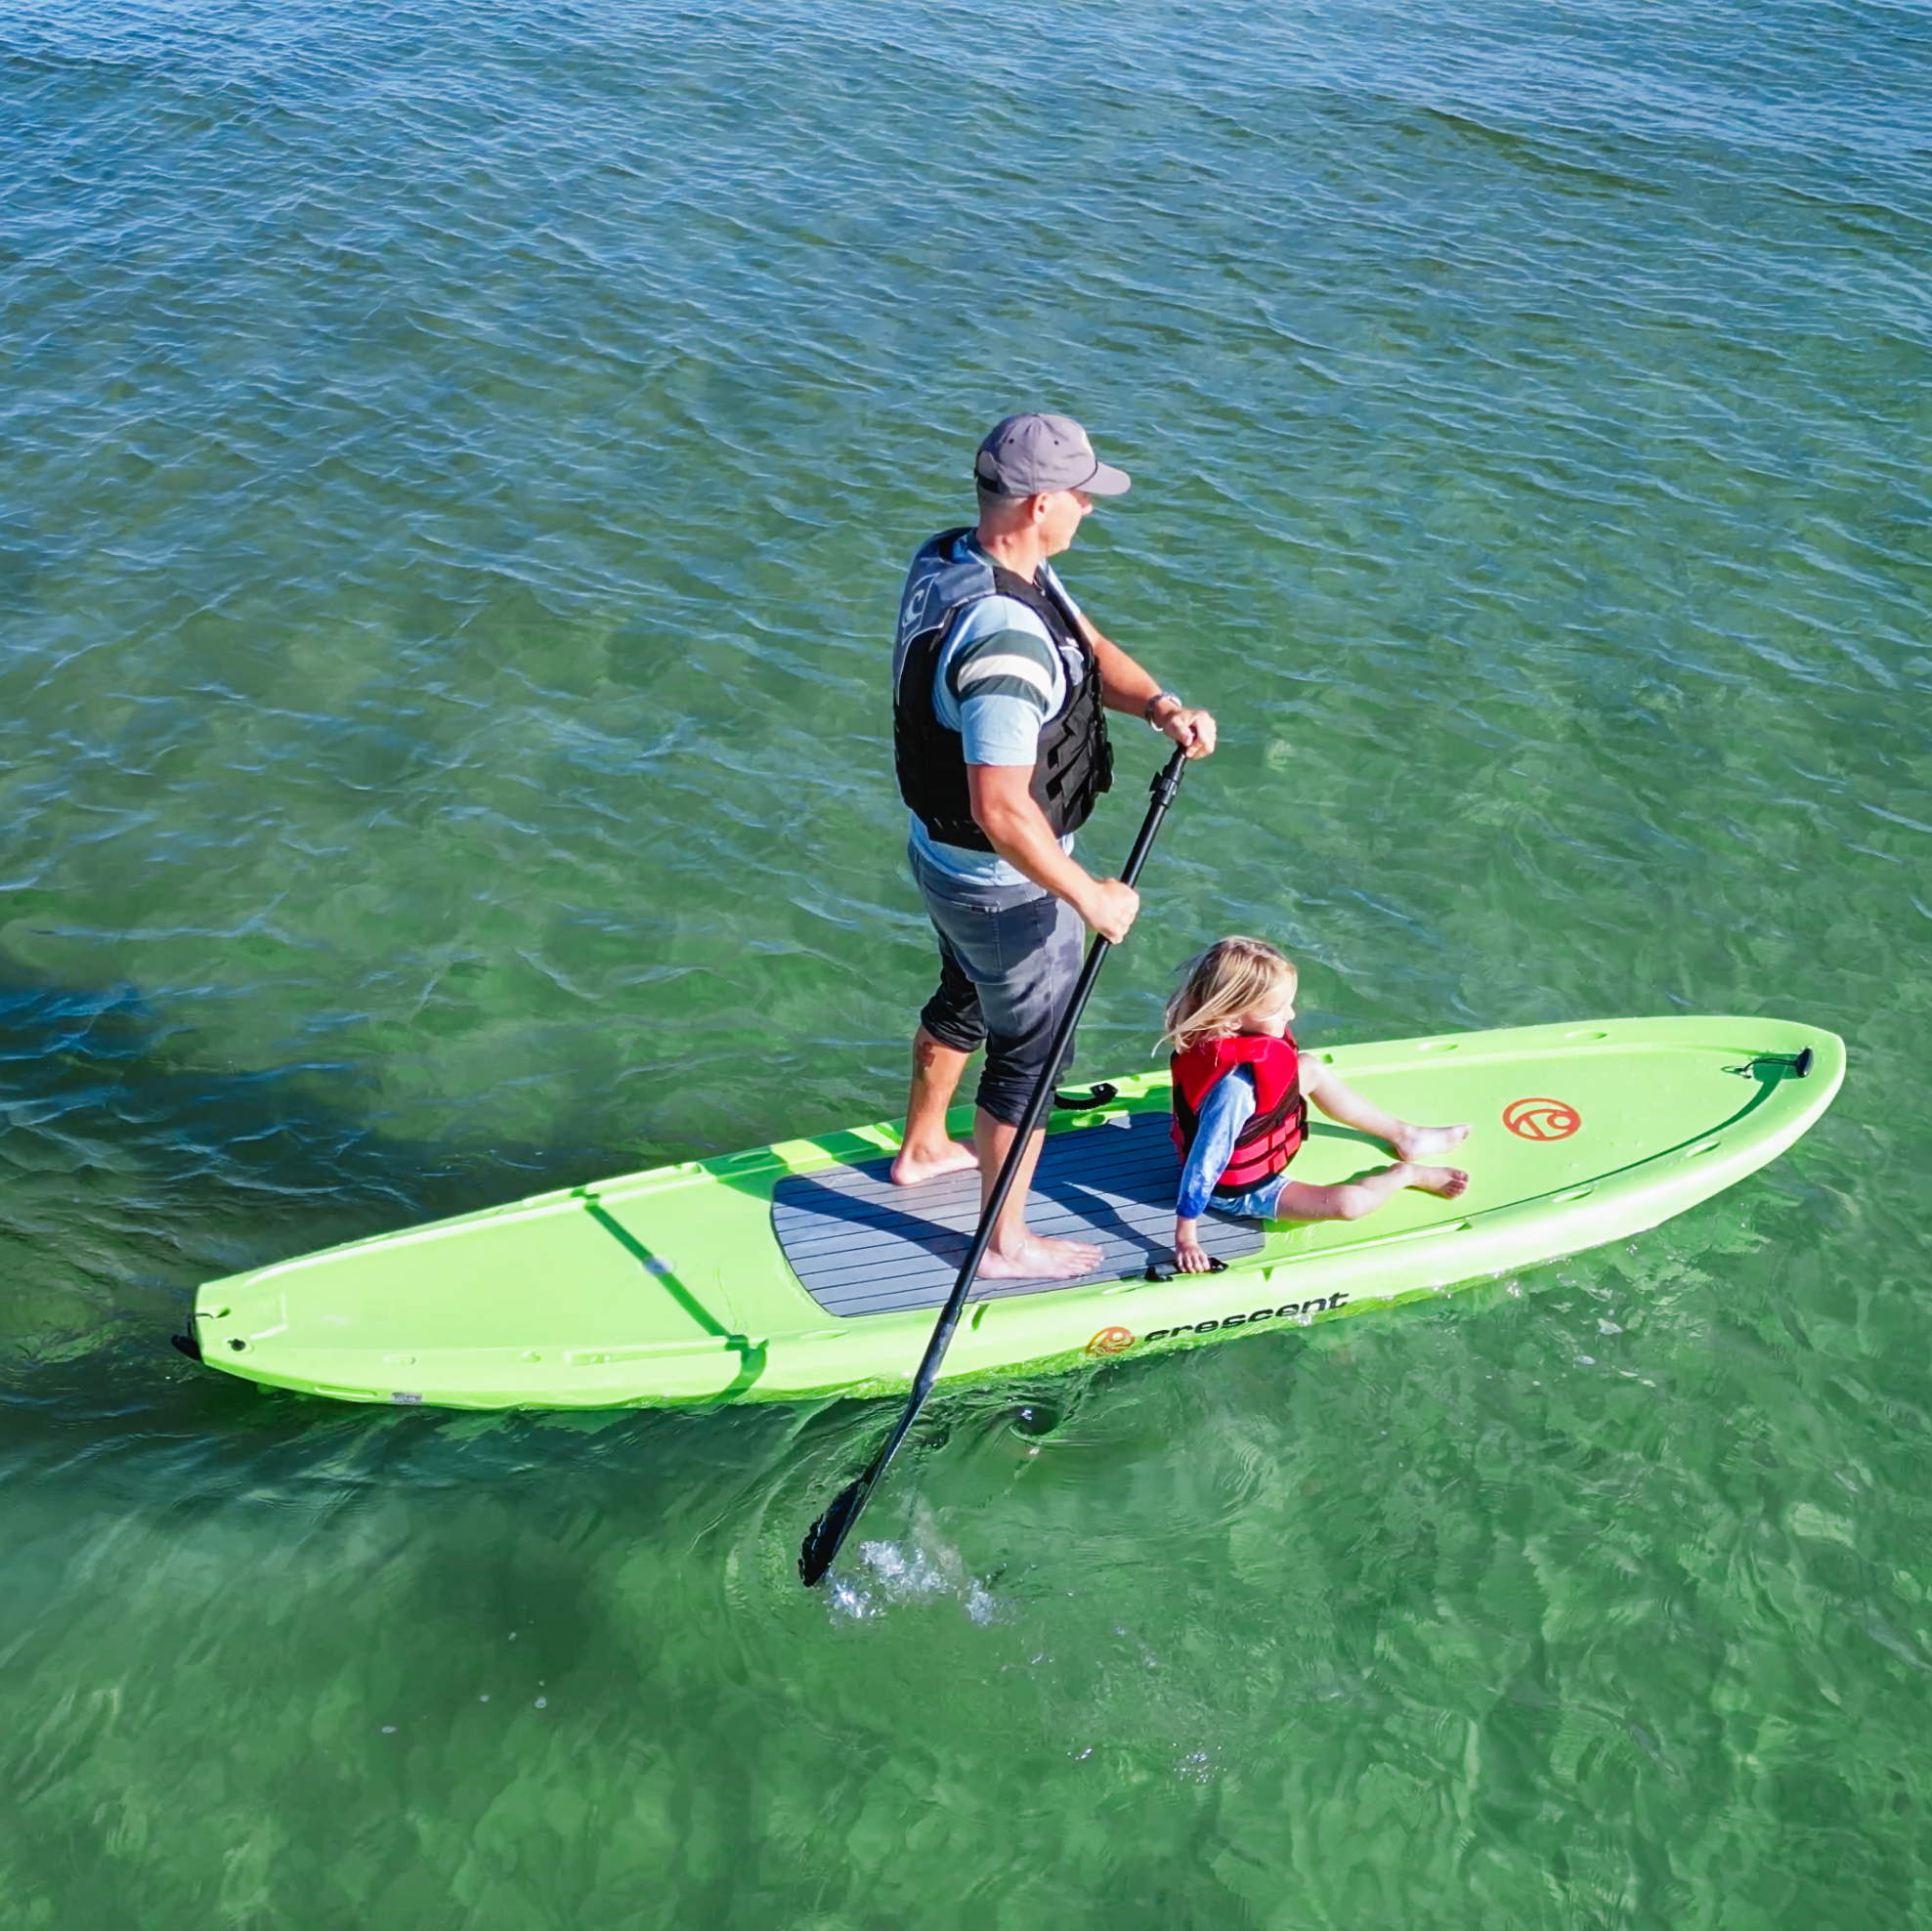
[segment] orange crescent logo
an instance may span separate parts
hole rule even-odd
[[[1137,1338],[1131,1331],[1114,1325],[1097,1332],[1087,1345],[1085,1351],[1090,1357],[1100,1358],[1122,1353],[1135,1345]]]
[[[1564,1139],[1575,1134],[1581,1126],[1580,1116],[1574,1107],[1559,1099],[1532,1096],[1514,1100],[1504,1110],[1501,1121],[1512,1134],[1529,1140],[1543,1142]]]

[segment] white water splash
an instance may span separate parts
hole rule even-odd
[[[830,1601],[833,1613],[858,1619],[880,1617],[894,1608],[951,1597],[958,1602],[972,1622],[986,1627],[999,1618],[999,1602],[981,1580],[966,1573],[957,1550],[940,1542],[931,1548],[919,1538],[904,1541],[869,1540],[859,1545],[859,1570],[830,1577]]]

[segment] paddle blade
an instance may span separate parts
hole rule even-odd
[[[839,1493],[807,1531],[800,1547],[798,1568],[802,1583],[808,1588],[816,1585],[830,1568],[851,1525],[861,1510],[870,1487],[869,1472]]]

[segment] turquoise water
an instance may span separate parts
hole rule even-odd
[[[0,1611],[0,1924],[172,1927],[1172,1926],[1898,1927],[1932,1911],[1932,1388],[1928,1388],[1932,500],[1932,18],[1921,5],[1052,4],[1009,19],[952,6],[15,5],[0,13],[0,1446],[8,1585]],[[197,1279],[549,1185],[890,1114],[932,954],[903,869],[880,679],[904,557],[969,505],[969,451],[991,418],[1023,405],[1076,412],[1138,485],[1091,524],[1065,574],[1103,627],[1223,721],[1224,751],[1191,777],[1083,1038],[1089,1073],[1143,1064],[1170,966],[1220,931],[1266,931],[1302,959],[1305,1037],[1323,1042],[1617,1012],[1764,1010],[1833,1026],[1853,1054],[1836,1109],[1763,1176],[1654,1233],[1419,1309],[937,1402],[831,1595],[796,1588],[798,1533],[879,1438],[879,1405],[563,1418],[366,1413],[215,1382],[164,1347]],[[1135,726],[1089,853],[1124,852],[1158,748]]]

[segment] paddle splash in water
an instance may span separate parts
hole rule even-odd
[[[1214,1265],[1197,1238],[1198,1218],[1210,1203],[1222,1214],[1275,1221],[1358,1220],[1406,1187],[1453,1199],[1467,1189],[1467,1172],[1427,1162],[1467,1138],[1467,1125],[1425,1127],[1395,1119],[1351,1089],[1322,1061],[1301,1057],[1291,1031],[1298,969],[1277,948],[1253,938],[1232,935],[1217,942],[1183,966],[1181,984],[1166,1008],[1166,1038],[1173,1044],[1174,1134],[1183,1161],[1174,1240],[1178,1269],[1204,1273]],[[1306,1138],[1309,1100],[1331,1119],[1386,1141],[1398,1156],[1395,1164],[1338,1184],[1320,1185],[1291,1181],[1287,1170]]]

